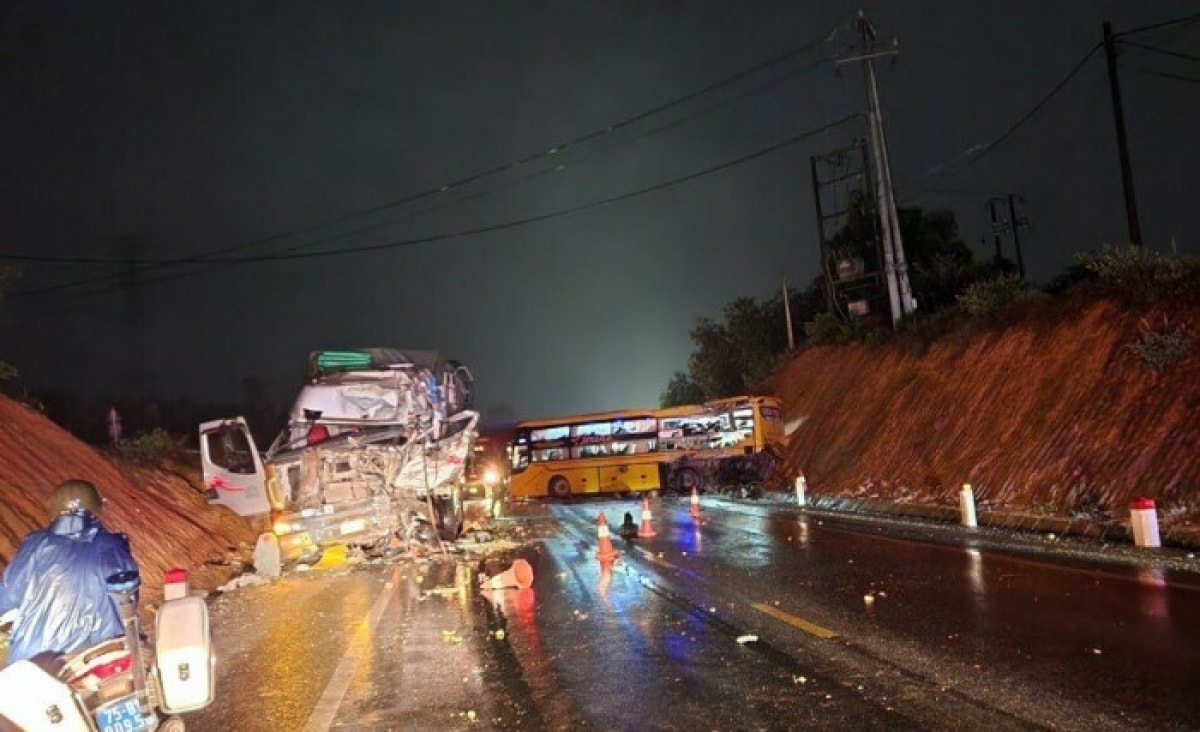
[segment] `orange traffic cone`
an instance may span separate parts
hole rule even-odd
[[[690,501],[690,515],[694,520],[698,520],[700,517],[700,508],[698,492],[697,488],[693,486]]]
[[[499,574],[488,578],[481,578],[481,583],[484,589],[529,588],[534,580],[532,566],[524,559],[518,558],[513,563],[510,568]]]
[[[607,521],[604,513],[600,512],[597,520],[598,544],[598,548],[597,557],[601,563],[610,563],[616,559],[617,553],[614,549],[611,540]]]
[[[638,537],[654,537],[656,534],[651,522],[652,514],[647,500],[644,496],[641,517],[641,523],[638,532]]]

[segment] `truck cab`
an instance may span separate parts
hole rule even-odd
[[[200,426],[201,455],[209,499],[248,516],[268,513],[285,562],[310,561],[333,543],[375,546],[392,541],[455,539],[463,525],[462,474],[475,439],[479,413],[469,409],[473,380],[464,366],[433,353],[374,348],[312,352],[307,377],[292,405],[282,431],[267,450],[260,454],[242,417],[207,422]]]

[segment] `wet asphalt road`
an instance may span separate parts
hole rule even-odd
[[[625,511],[640,519],[640,502],[612,500],[526,506],[522,512],[540,538],[520,548],[426,562],[337,563],[225,594],[212,602],[214,642],[218,653],[218,699],[210,708],[184,717],[191,730],[458,729],[793,729],[814,728],[1069,729],[1194,728],[1200,725],[1196,675],[1200,666],[1200,575],[1144,567],[1098,564],[977,546],[969,534],[839,519],[786,507],[704,498],[701,520],[692,520],[687,502],[669,498],[652,505],[657,536],[626,542],[615,533]],[[516,554],[529,560],[536,574],[532,588],[480,593],[474,575],[506,568]],[[596,558],[596,515],[605,512],[621,556],[607,573]]]

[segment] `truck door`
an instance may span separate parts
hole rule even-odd
[[[270,507],[265,488],[265,473],[261,459],[245,420],[240,417],[206,422],[199,426],[199,443],[206,496],[210,504],[226,505],[240,516],[253,516],[269,513]]]

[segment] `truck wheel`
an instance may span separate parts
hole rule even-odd
[[[549,494],[555,498],[564,499],[570,496],[570,485],[567,479],[562,476],[555,476],[550,481],[548,487]]]
[[[699,488],[700,482],[700,477],[696,470],[689,468],[684,468],[677,472],[675,479],[675,484],[678,490],[685,492],[690,492],[693,487]]]

